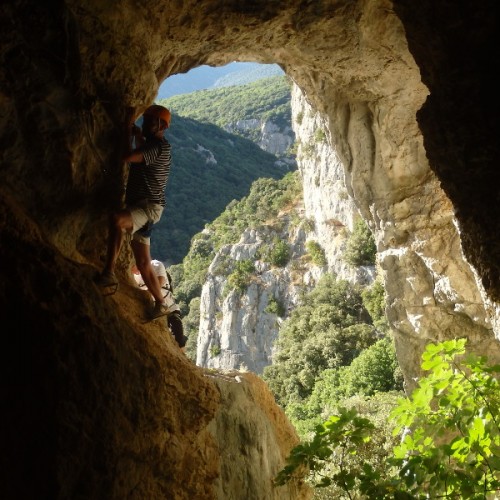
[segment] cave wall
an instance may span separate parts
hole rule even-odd
[[[102,298],[91,278],[103,262],[107,210],[120,204],[125,167],[120,160],[124,124],[152,102],[163,78],[203,64],[222,65],[233,60],[280,64],[328,125],[339,158],[343,160],[354,200],[375,231],[381,250],[394,257],[408,236],[387,225],[391,207],[403,202],[410,214],[427,212],[421,207],[436,199],[434,222],[443,208],[446,228],[457,225],[453,245],[464,250],[459,272],[474,275],[472,295],[479,300],[478,315],[448,306],[453,316],[466,316],[476,351],[498,356],[499,249],[497,111],[491,73],[497,16],[494,1],[324,1],[225,0],[134,2],[7,0],[1,4],[0,135],[1,152],[0,215],[0,292],[5,342],[1,362],[4,399],[2,434],[5,498],[217,498],[216,481],[220,474],[220,450],[209,427],[221,410],[220,391],[179,353],[160,325],[140,325],[144,299],[127,283],[130,252],[124,251],[119,263],[122,286],[117,296]],[[394,306],[390,311],[395,325],[410,305],[396,298],[407,276],[392,272],[392,264],[385,260],[385,276]],[[415,348],[402,363],[410,379],[425,339],[407,326],[399,329],[398,352],[408,343]],[[401,181],[389,195],[380,188],[384,175]],[[434,239],[443,226],[435,223],[428,235]],[[443,338],[458,334],[452,326],[443,332]]]

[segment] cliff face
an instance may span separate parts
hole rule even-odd
[[[492,331],[492,322],[497,321],[487,313],[490,306],[481,299],[481,286],[462,252],[456,218],[451,206],[422,153],[417,131],[410,135],[410,143],[394,147],[383,143],[378,147],[374,123],[368,132],[368,110],[358,110],[358,116],[346,131],[343,118],[335,115],[326,121],[307,101],[300,89],[295,88],[292,106],[299,144],[298,163],[304,182],[305,215],[314,221],[316,237],[324,248],[331,268],[342,277],[352,282],[366,282],[373,278],[373,269],[355,269],[345,264],[342,255],[345,246],[342,241],[342,229],[352,230],[354,217],[361,213],[370,226],[377,243],[378,260],[387,292],[387,314],[394,330],[398,356],[409,391],[418,377],[421,359],[415,355],[426,343],[467,336],[474,349],[486,349],[494,359],[498,354],[498,346]],[[350,166],[342,152],[342,144],[350,144],[352,157]],[[394,114],[395,103],[385,113]],[[392,117],[398,124],[402,115]],[[405,124],[410,130],[416,124]]]
[[[237,59],[279,64],[298,86],[325,126],[326,138],[344,170],[346,190],[375,233],[390,297],[389,316],[398,332],[398,354],[408,382],[416,375],[419,356],[426,341],[467,335],[476,351],[498,359],[499,300],[498,133],[490,55],[497,31],[494,0],[465,3],[366,0],[350,2],[219,2],[211,0],[141,4],[77,0],[44,2],[7,0],[1,4],[0,134],[1,148],[0,219],[0,303],[5,326],[1,379],[5,405],[2,414],[2,463],[4,498],[221,498],[219,478],[230,473],[215,422],[231,427],[233,420],[221,418],[229,404],[214,382],[181,355],[161,324],[140,324],[145,300],[129,285],[130,252],[125,249],[119,262],[121,287],[117,295],[103,298],[91,280],[103,261],[107,211],[119,205],[126,169],[120,160],[123,124],[152,102],[162,79],[202,64],[221,65]],[[257,444],[256,460],[272,456],[273,463],[258,480],[267,485],[295,438],[293,431],[276,432],[282,417],[276,408],[260,413],[270,437],[264,449]],[[290,499],[308,494],[303,490],[290,493]],[[264,399],[254,398],[254,405],[264,407]],[[235,488],[225,498],[239,498]]]
[[[295,221],[303,219],[303,207],[300,202],[268,224],[258,228],[246,230],[237,244],[222,247],[211,264],[202,292],[200,304],[200,327],[197,342],[197,365],[211,368],[232,369],[245,369],[259,374],[272,362],[273,344],[277,337],[280,324],[298,304],[301,292],[308,291],[313,287],[324,270],[311,262],[304,245],[311,233],[305,229],[304,224]],[[226,293],[228,278],[238,263],[247,260],[257,263],[248,286],[243,290],[232,288]],[[290,260],[284,267],[276,266],[257,255],[266,247],[274,246],[277,241],[286,242],[289,250]],[[277,314],[269,308],[272,302],[279,305],[283,313]]]
[[[225,127],[229,132],[239,134],[252,140],[264,150],[279,157],[283,157],[290,165],[295,163],[288,150],[293,146],[295,138],[293,130],[288,123],[282,126],[270,120],[247,119],[249,120],[240,120]]]
[[[322,275],[328,271],[355,284],[370,284],[375,276],[375,269],[370,266],[353,268],[342,257],[348,236],[359,213],[352,199],[348,194],[345,182],[344,167],[327,139],[327,130],[319,115],[309,106],[296,86],[293,93],[292,106],[298,151],[297,158],[303,190],[303,197],[264,226],[246,230],[238,243],[222,247],[211,264],[202,292],[200,304],[200,325],[197,343],[197,365],[210,368],[233,369],[246,369],[261,375],[264,368],[272,363],[273,345],[278,336],[280,325],[300,302],[300,295],[313,289]],[[249,259],[257,263],[250,285],[244,290],[232,290],[226,294],[229,276],[237,262]],[[282,267],[273,265],[264,259],[266,247],[275,245],[277,241],[286,242],[290,251],[290,261]],[[318,243],[325,255],[325,265],[315,264],[307,249],[307,242]],[[279,315],[269,309],[272,302],[279,304],[282,311]]]

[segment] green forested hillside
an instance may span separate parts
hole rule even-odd
[[[285,74],[278,64],[265,64],[246,62],[233,62],[223,66],[216,67],[204,65],[192,69],[186,73],[182,73],[169,76],[160,86],[158,93],[158,99],[165,99],[175,95],[191,93],[198,90],[227,86],[242,85],[261,79]]]
[[[270,78],[278,75],[282,76],[285,74],[278,64],[241,63],[237,63],[235,64],[242,65],[240,70],[232,72],[222,76],[213,84],[212,88],[240,85],[245,85],[258,80],[266,78]]]
[[[261,177],[280,178],[288,171],[288,167],[278,161],[275,156],[262,150],[251,141],[229,133],[212,124],[199,122],[173,113],[171,127],[167,133],[167,138],[172,145],[172,168],[166,191],[167,205],[162,218],[153,231],[151,252],[153,257],[169,264],[180,263],[188,252],[191,238],[222,213],[229,202],[239,199],[248,194],[252,182]]]
[[[259,80],[246,85],[227,87],[198,91],[188,94],[179,95],[166,99],[160,100],[159,103],[167,107],[175,114],[197,120],[201,122],[208,122],[223,127],[239,120],[256,119],[271,119],[275,124],[284,126],[291,123],[290,92],[291,85],[287,76],[277,76]]]

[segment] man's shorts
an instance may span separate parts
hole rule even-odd
[[[160,220],[163,210],[163,206],[159,204],[150,203],[146,200],[144,201],[132,206],[128,206],[127,208],[130,212],[133,222],[133,228],[132,230],[133,240],[143,244],[150,245],[150,239],[153,225]]]

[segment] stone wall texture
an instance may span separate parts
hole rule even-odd
[[[290,77],[326,128],[328,141],[344,171],[346,191],[374,232],[390,302],[387,313],[397,332],[398,355],[409,387],[418,373],[419,357],[426,342],[467,335],[473,349],[499,361],[500,241],[498,150],[498,113],[494,68],[498,8],[493,0],[464,1],[398,0],[239,1],[199,0],[146,2],[87,0],[5,0],[0,7],[0,263],[0,301],[4,327],[1,365],[3,499],[241,499],[241,492],[256,491],[255,498],[279,498],[270,481],[297,437],[257,379],[238,384],[231,380],[214,380],[180,353],[160,323],[141,324],[146,298],[132,286],[128,270],[131,254],[125,247],[119,262],[120,291],[104,298],[91,280],[104,258],[107,212],[120,204],[126,167],[120,160],[125,126],[154,100],[160,83],[169,76],[203,64],[222,65],[232,61],[277,62]],[[234,397],[256,409],[244,426],[237,424],[245,415],[231,413]],[[300,484],[282,498],[307,498],[310,492]],[[243,490],[234,475],[253,466]],[[264,443],[243,436],[247,430],[263,430]],[[261,460],[269,460],[260,476],[254,473]],[[234,443],[231,468],[225,444]],[[244,441],[246,455],[236,446]]]

